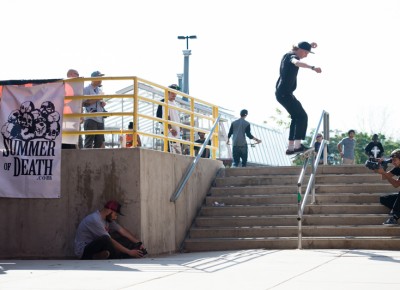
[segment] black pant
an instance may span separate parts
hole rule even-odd
[[[240,159],[242,159],[242,167],[246,167],[247,163],[248,151],[248,147],[246,146],[233,146],[232,154],[233,156],[233,166],[236,167],[239,165]]]
[[[400,217],[400,191],[399,193],[387,195],[380,197],[380,203],[385,206],[392,210],[391,211],[390,213],[397,216],[398,217]]]
[[[105,139],[103,134],[100,134],[96,135],[85,135],[84,149],[85,148],[102,148],[104,143]],[[86,119],[84,123],[84,130],[104,130],[104,123],[101,123],[90,119]]]
[[[306,132],[308,124],[308,116],[301,104],[296,98],[293,94],[289,93],[285,94],[276,92],[276,97],[277,101],[284,107],[291,116],[291,120],[289,136],[289,140],[305,140]]]
[[[98,238],[87,245],[86,246],[84,250],[83,254],[81,258],[83,260],[88,260],[93,259],[93,255],[106,250],[110,252],[110,257],[109,255],[109,259],[116,258],[117,254],[113,244],[112,243],[111,238],[107,235],[105,235]]]
[[[81,259],[84,260],[88,260],[93,259],[93,255],[106,250],[110,252],[109,259],[117,259],[132,258],[132,257],[124,253],[118,251],[114,246],[110,237],[110,236],[105,235],[98,238],[90,243],[85,247],[84,252]],[[132,242],[128,239],[122,236],[119,233],[115,232],[111,234],[112,238],[126,248],[131,249],[139,249],[141,245]]]

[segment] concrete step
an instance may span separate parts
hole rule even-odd
[[[302,169],[302,166],[283,166],[279,167],[258,167],[236,168],[226,168],[220,172],[220,177],[243,176],[249,176],[272,175],[299,175]],[[348,175],[362,173],[371,173],[373,172],[364,166],[366,165],[340,165],[336,166],[318,166],[317,173],[318,175],[323,174],[344,174]],[[310,172],[310,167],[308,166],[307,172]]]
[[[189,252],[208,251],[237,250],[262,248],[265,249],[296,249],[298,245],[298,241],[297,237],[285,237],[281,238],[236,238],[214,239],[207,238],[191,239],[186,240],[184,246],[185,251]],[[302,249],[355,249],[400,250],[400,237],[385,237],[377,236],[375,237],[370,236],[366,237],[304,237],[302,240]]]
[[[214,202],[223,203],[226,205],[260,205],[283,204],[297,204],[297,194],[270,194],[266,195],[262,195],[222,196],[210,196],[206,197],[206,205],[211,206]],[[318,204],[352,203],[360,204],[363,203],[379,203],[379,199],[382,194],[374,193],[361,193],[357,194],[351,193],[339,193],[337,194],[316,194],[315,196],[317,205]]]
[[[216,178],[215,183],[215,187],[240,186],[246,186],[269,185],[290,185],[297,184],[298,179],[298,175],[294,175],[290,176],[286,175],[271,175],[267,176],[239,176],[220,178]],[[316,184],[328,184],[339,183],[343,184],[366,183],[374,183],[387,184],[387,182],[381,179],[381,176],[377,174],[369,174],[366,173],[362,174],[353,174],[349,175],[341,174],[332,174],[316,175]],[[305,178],[305,183],[308,182],[308,178]]]
[[[190,231],[190,238],[229,238],[233,237],[238,238],[254,238],[277,237],[298,237],[298,226],[253,226],[251,227],[227,227],[205,228],[201,228],[193,227]],[[303,237],[334,236],[354,237],[363,236],[400,236],[400,226],[393,227],[389,227],[381,225],[365,225],[361,226],[357,225],[347,226],[330,226],[325,225],[321,226],[302,226],[302,233]]]
[[[221,207],[207,206],[203,206],[200,211],[200,216],[246,216],[269,215],[296,215],[299,207],[296,205],[284,204],[278,205],[243,206],[225,206]],[[308,205],[305,209],[304,214],[381,214],[387,214],[389,210],[380,204],[351,205],[353,204],[336,204],[334,205]]]
[[[220,171],[189,233],[189,238],[184,243],[185,251],[231,250],[260,248],[273,249],[294,249],[298,247],[298,229],[297,180],[302,167],[241,168],[227,169]],[[389,210],[379,203],[380,196],[397,191],[388,182],[382,181],[379,175],[372,172],[363,165],[347,166],[320,166],[316,175],[315,190],[315,204],[307,204],[302,221],[302,236],[301,249],[335,249],[339,248],[400,250],[400,227],[388,227],[381,225],[388,217]],[[304,194],[309,176],[305,177],[300,194]],[[216,201],[225,206],[212,206]]]
[[[256,226],[298,226],[297,215],[263,215],[259,216],[198,216],[195,221],[195,227],[241,227],[245,226],[249,227]],[[387,219],[388,215],[387,214],[360,214],[316,215],[303,215],[303,226],[312,225],[381,225]]]
[[[260,195],[271,194],[292,194],[297,192],[297,185],[293,184],[294,185],[289,185],[253,186],[246,186],[224,187],[211,187],[209,195],[213,196],[234,195]],[[373,183],[366,183],[362,184],[353,184],[349,185],[343,184],[315,184],[315,193],[341,193],[345,192],[358,193],[391,193],[397,191],[389,184],[381,183],[383,184]],[[308,184],[304,184],[302,188],[302,192],[304,192],[307,185]]]

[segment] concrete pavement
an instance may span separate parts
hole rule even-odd
[[[210,252],[177,254],[139,259],[95,261],[63,260],[0,260],[0,290],[33,290],[76,289],[80,290],[95,289],[126,289],[145,290],[172,289],[176,290],[185,289],[198,290],[229,289],[262,290],[305,289],[309,290],[346,289],[375,290],[400,289],[400,251],[350,250],[242,250],[238,251]]]

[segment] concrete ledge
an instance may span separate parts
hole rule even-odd
[[[0,198],[0,211],[3,217],[0,227],[0,258],[74,258],[73,249],[73,242],[77,226],[83,217],[102,206],[108,199],[119,199],[123,205],[124,216],[118,221],[133,232],[142,240],[152,255],[176,252],[180,246],[218,171],[223,166],[222,162],[208,159],[201,159],[198,165],[180,197],[174,204],[169,201],[187,167],[192,163],[193,157],[184,156],[143,149],[135,148],[133,149],[106,149],[62,150],[62,179],[61,183],[62,193],[60,199],[32,199]]]

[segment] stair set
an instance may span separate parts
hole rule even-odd
[[[183,244],[183,251],[189,252],[252,249],[298,249],[298,227],[297,180],[302,167],[298,166],[279,167],[225,168],[220,171]],[[302,249],[363,249],[400,250],[400,226],[387,227],[381,224],[388,218],[389,209],[380,204],[379,196],[399,191],[378,175],[361,165],[326,166],[320,165],[317,170],[315,185],[315,204],[308,203],[305,209],[302,224]],[[307,177],[303,185],[302,195],[307,185]]]

